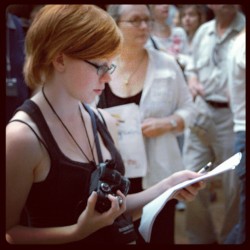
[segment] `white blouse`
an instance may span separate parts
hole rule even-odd
[[[197,111],[193,103],[192,98],[184,78],[182,71],[172,56],[167,55],[167,53],[153,49],[147,49],[149,56],[149,62],[143,91],[140,103],[141,120],[150,117],[160,118],[169,116],[173,114],[177,114],[183,118],[186,128],[191,124]],[[184,169],[182,158],[177,141],[175,133],[168,133],[152,138],[144,138],[147,154],[148,166],[147,173],[143,181],[143,187],[148,188],[161,180],[177,171]]]

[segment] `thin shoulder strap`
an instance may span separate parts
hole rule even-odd
[[[100,116],[102,121],[101,124],[102,125],[105,127],[106,131],[106,132],[113,143],[114,143],[114,141],[108,129],[108,127],[103,115],[100,111],[101,110],[97,109],[98,113]]]
[[[32,119],[36,124],[43,139],[49,149],[48,153],[52,156],[56,156],[61,155],[61,152],[46,122],[40,109],[32,100],[28,99],[23,103],[23,105],[18,108],[15,113],[18,111],[23,111],[27,113]]]
[[[45,147],[48,152],[49,152],[48,148],[47,146],[41,138],[37,133],[32,127],[33,126],[31,126],[27,123],[22,120],[18,119],[14,119],[14,120],[9,121],[9,123],[15,122],[19,122],[24,124],[28,126],[33,132],[37,138],[40,143]]]

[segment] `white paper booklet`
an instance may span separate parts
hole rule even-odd
[[[144,141],[141,129],[140,113],[139,106],[133,103],[122,105],[104,109],[107,111],[114,117],[118,120],[118,147],[125,166],[125,177],[132,178],[145,176],[147,169],[147,158],[145,148]]]
[[[241,159],[241,153],[239,152],[234,155],[219,165],[211,171],[208,172],[199,177],[189,180],[180,183],[169,189],[149,203],[143,207],[143,211],[139,228],[139,231],[146,242],[149,242],[150,240],[152,228],[156,217],[161,210],[169,199],[173,196],[176,191],[199,181],[207,179],[222,173],[226,171],[234,169],[239,163]]]

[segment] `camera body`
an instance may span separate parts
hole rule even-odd
[[[125,195],[127,195],[128,191],[129,191],[130,183],[129,179],[121,175],[120,171],[115,170],[115,162],[112,160],[107,160],[103,163],[99,164],[97,169],[92,173],[91,177],[90,192],[91,195],[92,191],[96,191],[98,195],[97,201],[95,209],[99,212],[102,213],[110,209],[111,205],[111,203],[107,196],[110,194],[114,196],[117,196],[116,192],[119,190]]]

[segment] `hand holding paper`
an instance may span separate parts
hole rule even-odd
[[[153,225],[156,217],[168,200],[170,200],[173,196],[175,192],[197,182],[211,178],[226,171],[234,169],[239,163],[241,159],[241,153],[239,152],[234,155],[212,170],[196,178],[189,180],[187,180],[176,185],[169,189],[152,201],[143,207],[143,212],[139,229],[139,231],[146,242],[149,242],[150,240],[152,228]]]

